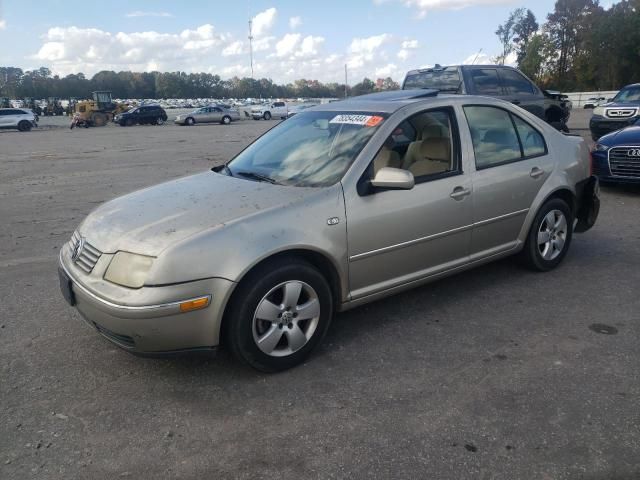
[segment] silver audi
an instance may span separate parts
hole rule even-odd
[[[559,265],[569,250],[573,233],[586,231],[595,224],[599,208],[597,179],[591,176],[589,151],[581,137],[565,136],[531,114],[505,101],[481,97],[439,95],[437,91],[421,90],[373,94],[307,109],[270,130],[225,165],[116,198],[97,208],[80,225],[60,253],[59,272],[62,293],[92,327],[120,347],[142,355],[213,349],[223,344],[241,360],[263,371],[280,371],[301,363],[325,335],[334,314],[490,261],[515,254],[532,269],[545,272]]]

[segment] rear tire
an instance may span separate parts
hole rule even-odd
[[[189,126],[193,126],[195,124],[195,120],[191,117],[188,117],[185,121],[185,125]]]
[[[570,246],[573,232],[574,217],[566,202],[558,198],[554,198],[547,201],[539,210],[532,224],[520,257],[525,266],[534,271],[546,272],[555,268],[562,262]]]
[[[241,283],[234,294],[225,320],[224,333],[227,344],[235,357],[257,369],[266,372],[276,372],[291,368],[303,362],[314,348],[320,343],[330,324],[333,310],[333,301],[330,288],[325,279],[313,266],[301,260],[287,259],[268,263],[250,273]]]
[[[222,119],[221,122],[223,125],[229,125],[231,123],[231,119],[230,117],[225,115]]]
[[[155,124],[159,126],[164,124],[164,119],[162,117],[158,117],[155,122]]]
[[[270,120],[271,118],[271,113],[269,112],[265,112],[263,116],[264,120]]]
[[[134,125],[134,123],[133,119],[126,119],[124,123],[125,125],[125,126],[129,127]]]

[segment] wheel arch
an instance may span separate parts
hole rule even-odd
[[[558,198],[564,201],[569,207],[573,216],[575,217],[577,209],[577,201],[576,194],[567,185],[562,185],[540,196],[540,200],[536,199],[528,213],[525,221],[518,237],[519,243],[518,250],[523,247],[534,221],[540,209],[551,199]]]
[[[327,281],[332,295],[334,313],[343,302],[343,286],[336,265],[332,262],[328,256],[316,250],[305,248],[294,248],[270,254],[256,262],[245,271],[238,280],[223,307],[223,311],[219,328],[219,340],[221,344],[224,340],[225,336],[225,328],[228,323],[229,307],[232,303],[239,290],[239,286],[245,281],[250,274],[270,263],[280,261],[287,259],[294,260],[302,260],[308,263],[319,271]]]

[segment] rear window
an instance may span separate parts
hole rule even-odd
[[[470,73],[471,80],[477,94],[494,96],[503,94],[503,91],[500,85],[498,74],[496,69],[472,69]]]
[[[442,69],[432,69],[421,71],[416,73],[408,74],[403,85],[403,89],[414,89],[427,88],[447,91],[456,91],[460,89],[461,83],[461,79],[459,71],[457,67],[446,67]]]
[[[509,69],[502,69],[500,73],[502,77],[504,85],[508,90],[510,94],[534,94],[533,89],[531,84],[524,76],[517,72],[513,70]]]

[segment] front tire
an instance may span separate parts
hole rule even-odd
[[[23,132],[30,131],[32,126],[30,122],[24,120],[19,122],[17,127],[20,132]]]
[[[229,125],[231,122],[231,117],[225,115],[220,122],[224,125]]]
[[[263,372],[276,372],[291,368],[303,362],[324,336],[330,324],[333,310],[333,302],[330,288],[325,278],[311,265],[301,260],[288,260],[268,263],[252,272],[239,286],[232,299],[226,320],[225,331],[226,342],[236,358]]]
[[[536,216],[530,230],[521,255],[524,264],[529,268],[535,271],[545,272],[553,269],[561,263],[569,248],[572,238],[574,219],[570,208],[563,199],[555,198],[548,201],[541,207]]]
[[[193,126],[195,124],[195,120],[191,117],[188,117],[185,121],[185,125],[189,126]]]
[[[271,118],[271,113],[269,112],[265,112],[263,116],[264,120],[270,120]]]
[[[159,126],[164,124],[164,118],[160,117],[158,117],[155,122],[155,124]]]

